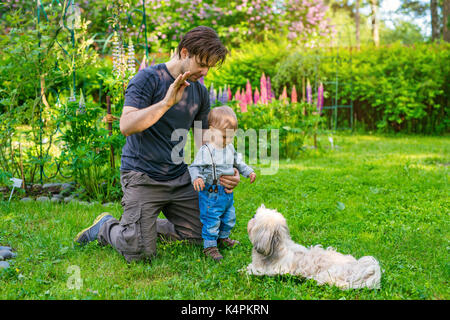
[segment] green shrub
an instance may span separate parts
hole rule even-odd
[[[89,105],[81,111],[78,102],[69,102],[67,105],[67,110],[59,116],[60,126],[64,127],[60,140],[64,145],[63,149],[59,158],[59,162],[67,163],[68,169],[74,178],[86,192],[86,197],[100,201],[110,201],[115,198],[120,194],[120,187],[118,181],[120,179],[119,164],[112,168],[110,162],[111,153],[110,148],[111,144],[117,152],[124,144],[125,137],[118,132],[118,124],[114,123],[115,127],[114,134],[110,136],[108,131],[100,121],[102,119],[103,109],[95,105]]]
[[[233,50],[221,69],[212,69],[205,80],[205,84],[208,88],[212,83],[217,88],[229,85],[234,95],[238,88],[244,89],[248,78],[253,88],[259,85],[262,72],[271,77],[272,88],[277,98],[286,85],[289,94],[294,84],[300,98],[304,79],[310,79],[315,94],[319,80],[325,84],[325,106],[353,104],[354,109],[353,120],[357,127],[385,132],[399,131],[410,133],[441,134],[449,128],[450,74],[450,45],[445,43],[441,44],[420,44],[412,46],[404,46],[398,43],[390,46],[376,48],[371,46],[363,47],[360,51],[344,49],[320,49],[290,48],[287,43],[264,42],[259,44],[249,43],[237,50]],[[345,121],[350,122],[350,113],[339,111],[338,123]],[[336,78],[338,86],[336,95]]]
[[[397,44],[392,46],[379,48],[367,47],[358,52],[341,49],[337,52],[329,51],[296,51],[280,63],[277,74],[273,77],[273,87],[275,92],[280,92],[284,85],[290,87],[294,84],[301,89],[301,77],[306,76],[314,83],[335,81],[337,71],[339,87],[338,92],[338,105],[349,105],[353,99],[356,120],[365,123],[369,129],[378,129],[385,132],[394,131],[405,131],[411,133],[443,133],[449,125],[450,75],[450,44],[424,44],[408,47]],[[324,86],[328,97],[325,101],[325,105],[332,105],[332,99],[335,95],[335,84]]]
[[[240,49],[232,49],[223,66],[218,69],[211,69],[208,74],[205,80],[205,84],[208,88],[212,83],[215,89],[226,85],[230,86],[233,93],[240,87],[244,87],[248,79],[253,87],[260,86],[260,79],[263,72],[267,76],[273,76],[277,71],[276,64],[289,54],[289,48],[287,43],[282,42],[278,43],[272,42],[264,42],[260,43],[249,43],[242,45]]]

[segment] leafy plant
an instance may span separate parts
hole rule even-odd
[[[77,28],[73,30],[63,27],[61,21],[65,11],[65,6],[47,6],[45,14],[37,12],[35,7],[30,11],[24,11],[20,8],[16,10],[11,10],[3,15],[10,28],[9,33],[0,35],[0,43],[4,49],[0,63],[0,82],[3,86],[0,90],[0,108],[2,112],[0,120],[0,126],[5,129],[0,135],[2,154],[0,161],[1,167],[7,172],[19,176],[19,162],[23,169],[26,182],[32,183],[37,169],[51,163],[52,156],[50,152],[54,136],[57,132],[56,117],[60,103],[60,93],[69,91],[69,81],[75,77],[75,71],[82,72],[90,65],[95,63],[97,55],[90,46],[93,40],[87,37],[87,27],[90,23],[85,18],[77,22]],[[19,153],[18,146],[21,142],[23,149]]]
[[[117,192],[112,189],[117,186],[118,168],[112,169],[110,162],[110,148],[111,144],[118,151],[124,143],[123,135],[113,135],[109,136],[108,130],[101,127],[101,119],[104,112],[103,109],[93,104],[89,104],[80,109],[79,103],[75,102],[69,102],[65,113],[59,115],[60,124],[65,127],[60,139],[64,146],[58,161],[68,163],[69,169],[77,182],[84,188],[86,192],[85,196],[100,201],[111,200],[112,194],[117,195]]]

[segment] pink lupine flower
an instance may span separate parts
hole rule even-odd
[[[307,88],[306,93],[307,103],[310,104],[312,103],[312,90],[311,85],[309,79],[307,81]]]
[[[247,112],[248,110],[247,111],[247,106],[246,95],[241,95],[241,100],[239,104],[241,108],[241,112]]]
[[[240,92],[240,88],[238,88],[235,94],[235,96],[234,100],[239,101],[240,101],[241,97]]]
[[[259,102],[260,98],[260,95],[257,87],[256,86],[254,93],[254,104],[258,104],[260,101]]]
[[[284,86],[280,99],[281,100],[283,100],[283,102],[287,102],[287,91],[286,86]]]
[[[246,91],[246,100],[247,104],[252,104],[253,101],[252,96],[252,90],[251,85],[248,79],[247,78]]]
[[[227,90],[228,94],[228,101],[231,101],[232,99],[232,95],[231,88],[228,86]]]
[[[293,85],[291,96],[291,101],[292,103],[296,103],[298,102],[297,99],[297,94],[295,85]]]
[[[267,78],[267,100],[270,102],[274,97],[271,86],[271,81],[269,75]]]
[[[317,107],[317,109],[319,113],[320,114],[322,110],[324,102],[324,88],[322,82],[320,82],[318,89]]]
[[[238,88],[238,90],[236,93],[235,99],[238,101],[239,101],[239,105],[241,109],[241,112],[247,112],[247,96],[243,88],[241,93],[241,88]]]
[[[260,99],[262,104],[267,104],[268,100],[267,91],[267,83],[266,78],[264,72],[261,77],[260,83],[261,93]]]

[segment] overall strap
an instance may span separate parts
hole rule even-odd
[[[207,144],[204,145],[207,147],[207,148],[210,154],[212,162],[213,170],[213,185],[217,185],[216,169],[216,165],[211,151]]]

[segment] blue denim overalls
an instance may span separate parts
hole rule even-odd
[[[199,192],[200,219],[203,225],[202,230],[202,237],[204,240],[204,248],[213,247],[217,246],[217,240],[220,238],[228,238],[232,229],[235,225],[236,219],[233,196],[233,193],[225,193],[225,187],[217,184],[215,163],[210,150],[208,146],[212,161],[214,178],[213,184],[205,184],[205,188]]]

